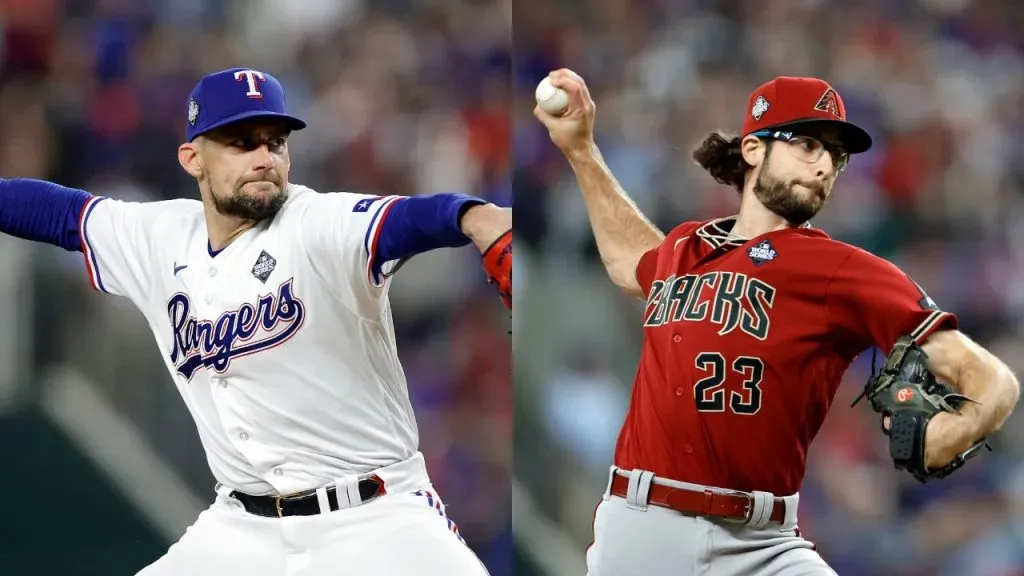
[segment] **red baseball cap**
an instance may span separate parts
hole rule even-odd
[[[743,136],[762,130],[771,130],[803,124],[819,124],[826,123],[838,127],[840,131],[840,142],[850,154],[866,152],[873,145],[870,135],[860,127],[847,121],[844,103],[838,92],[825,81],[817,78],[780,76],[759,86],[750,96],[741,131]]]

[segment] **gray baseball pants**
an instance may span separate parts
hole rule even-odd
[[[643,482],[630,482],[630,492],[625,499],[610,494],[611,474],[634,475],[640,471],[627,471],[612,467],[604,496],[595,513],[593,544],[587,553],[588,576],[836,576],[810,543],[798,534],[796,517],[798,494],[785,497],[786,513],[784,523],[769,522],[757,527],[741,521],[685,514],[671,509],[648,504]],[[651,482],[679,488],[703,490],[707,487],[654,477]],[[707,488],[714,491],[726,491],[716,488]]]

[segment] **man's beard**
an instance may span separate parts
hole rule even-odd
[[[797,181],[798,180],[785,181],[771,177],[767,172],[767,164],[759,175],[753,189],[756,198],[767,208],[774,213],[784,218],[793,226],[800,226],[807,222],[817,214],[824,205],[824,195],[823,184]],[[810,189],[811,194],[806,198],[796,192],[794,188],[798,183]]]
[[[248,220],[260,221],[272,217],[277,214],[287,199],[287,192],[277,179],[267,178],[277,189],[268,196],[260,194],[247,194],[243,187],[250,182],[242,181],[236,183],[230,196],[224,198],[211,190],[214,206],[220,215],[236,217]]]

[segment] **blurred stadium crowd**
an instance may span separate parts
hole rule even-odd
[[[0,176],[43,178],[123,200],[199,198],[195,185],[177,165],[176,149],[183,137],[187,94],[204,73],[233,66],[248,66],[273,72],[287,87],[290,108],[310,124],[292,139],[293,181],[318,189],[406,195],[465,191],[510,206],[510,41],[507,17],[493,1],[357,0],[0,0]],[[463,535],[496,576],[509,574],[510,535],[511,397],[507,318],[479,268],[479,254],[467,249],[427,254],[404,267],[392,290],[393,314],[429,469]],[[191,420],[165,371],[142,316],[125,301],[98,296],[88,286],[80,256],[40,245],[32,269],[3,271],[35,277],[39,291],[31,328],[36,374],[55,364],[71,364],[99,382],[119,411],[128,416],[200,496],[212,501],[213,482]]]
[[[835,237],[874,251],[901,266],[944,308],[958,314],[962,329],[1022,372],[1024,284],[1024,4],[1016,0],[750,0],[568,0],[553,3],[519,3],[514,14],[516,87],[515,138],[519,292],[515,320],[515,475],[544,515],[564,527],[581,555],[590,541],[592,512],[605,485],[613,445],[625,411],[638,357],[642,304],[617,293],[603,273],[572,172],[531,114],[534,86],[551,69],[570,66],[585,78],[597,102],[598,141],[611,168],[642,210],[666,231],[683,221],[729,215],[738,207],[736,192],[714,183],[690,158],[691,149],[712,129],[738,130],[751,89],[778,75],[815,75],[829,80],[844,97],[849,117],[870,131],[876,146],[852,161],[815,225]],[[801,529],[841,575],[1024,576],[1024,418],[1013,417],[995,441],[996,452],[985,454],[948,480],[922,485],[893,470],[877,421],[869,409],[848,407],[870,372],[870,353],[850,369],[810,456],[801,499]]]

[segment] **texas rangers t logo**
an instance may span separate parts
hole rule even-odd
[[[303,325],[305,309],[303,302],[293,294],[293,279],[289,279],[278,288],[277,294],[262,295],[256,304],[245,303],[235,310],[224,311],[215,321],[199,320],[190,313],[192,307],[188,294],[176,293],[168,302],[167,309],[173,332],[173,344],[170,359],[179,374],[190,380],[198,369],[205,366],[217,373],[225,372],[233,359],[257,353],[277,346],[292,338]]]
[[[265,75],[261,72],[253,70],[241,70],[234,73],[235,80],[239,80],[246,79],[248,90],[245,95],[251,98],[258,99],[263,97],[256,82],[258,80],[262,82],[266,80]]]

